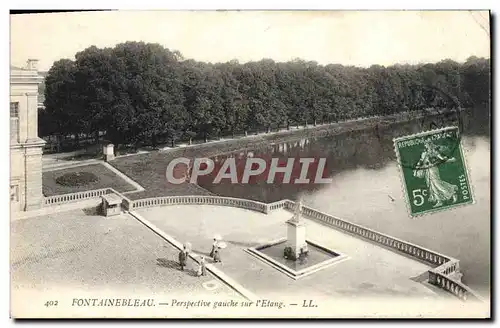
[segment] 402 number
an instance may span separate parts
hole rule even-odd
[[[53,306],[57,306],[58,305],[58,301],[57,300],[55,301],[47,301],[44,305],[47,307]]]

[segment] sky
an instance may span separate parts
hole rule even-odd
[[[168,49],[180,51],[185,58],[209,62],[224,62],[235,59],[241,62],[256,61],[265,58],[283,61],[299,58],[325,64],[333,63],[366,67],[375,64],[383,65],[434,62],[447,58],[463,63],[469,56],[490,57],[489,15],[486,11],[268,11],[116,11],[112,12],[89,12],[11,15],[11,65],[23,66],[28,58],[40,59],[39,70],[47,71],[55,61],[64,58],[74,59],[76,53],[90,46],[111,47],[121,42],[136,41],[159,43]]]

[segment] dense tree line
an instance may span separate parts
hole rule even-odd
[[[446,60],[434,64],[381,66],[377,65],[366,68],[330,64],[325,66],[297,59],[286,63],[278,63],[269,59],[241,64],[236,61],[216,64],[185,60],[179,52],[166,49],[160,45],[137,42],[127,42],[111,48],[100,49],[94,46],[76,54],[75,60],[62,59],[54,63],[45,80],[45,108],[40,114],[40,131],[41,135],[76,136],[83,134],[99,137],[99,132],[106,132],[106,139],[116,144],[148,144],[154,146],[167,140],[175,144],[178,140],[205,139],[250,132],[337,121],[375,115],[386,115],[432,107],[453,108],[459,104],[463,107],[488,109],[490,94],[490,59],[471,57],[464,64]]]

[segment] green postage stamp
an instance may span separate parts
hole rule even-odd
[[[473,203],[473,196],[461,146],[458,127],[448,127],[394,139],[395,150],[402,175],[408,206],[411,216],[416,216],[435,211]]]

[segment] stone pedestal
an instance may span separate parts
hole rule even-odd
[[[115,157],[114,150],[114,146],[113,144],[110,144],[103,146],[103,150],[104,158],[106,162],[113,160]]]
[[[25,211],[35,210],[41,208],[43,204],[42,177],[42,146],[35,144],[30,144],[28,148],[25,149],[24,160],[25,168],[25,190],[24,194],[25,198]],[[38,144],[43,144],[43,142],[38,142]]]
[[[106,194],[108,195],[101,196],[102,202],[102,206],[103,214],[108,217],[110,216],[119,215],[121,214],[121,207],[122,199],[118,196],[115,194]]]
[[[301,222],[294,219],[291,219],[286,222],[287,226],[287,236],[286,247],[291,247],[293,253],[295,253],[295,257],[298,258],[302,250],[303,252],[307,252],[306,233],[306,229],[305,225]]]

